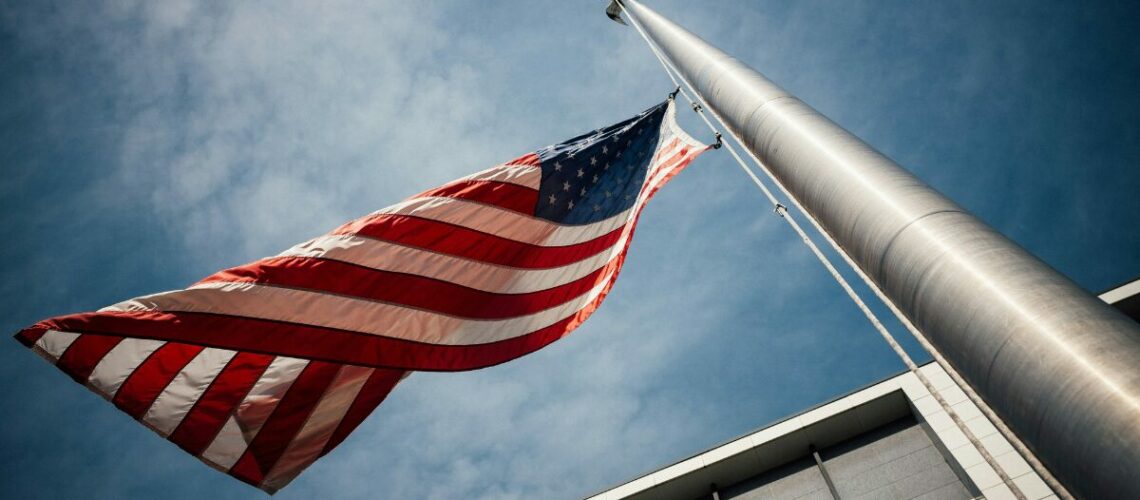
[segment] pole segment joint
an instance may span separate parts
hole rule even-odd
[[[620,0],[631,23],[650,40],[655,53],[666,60],[791,197],[850,258],[900,312],[1023,441],[1073,495],[1083,498],[1140,498],[1140,406],[1140,326],[1018,246],[876,150],[749,67],[635,0]]]

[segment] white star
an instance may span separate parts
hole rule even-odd
[[[563,190],[565,191],[569,191],[570,187],[570,185],[568,182],[564,182],[563,185]]]
[[[574,203],[572,200],[568,202],[568,209],[572,210],[574,207]]]
[[[630,144],[631,146],[632,141],[633,140],[627,140],[626,143],[627,148]]]
[[[599,205],[595,204],[594,206],[593,204],[593,209],[595,212],[599,212],[601,209],[601,207]]]
[[[616,158],[621,158],[623,151],[619,151],[616,155]]]
[[[597,175],[594,175],[592,179],[593,184],[594,183],[598,182],[599,179]]]
[[[562,170],[562,166],[560,162],[556,162],[554,165],[554,169],[556,172],[560,172]]]
[[[645,151],[641,151],[638,153],[638,157],[641,158],[645,156]]]
[[[632,195],[627,194],[627,195],[624,196],[624,198],[626,201],[630,201],[632,199]]]
[[[577,177],[580,178],[584,176],[584,170],[580,168],[577,172]]]
[[[586,192],[586,189],[584,188],[583,187],[580,191],[580,196],[585,196]]]
[[[615,134],[612,138],[612,141],[616,143],[617,142],[620,140],[618,135]]]
[[[604,154],[608,153],[608,146],[603,145],[602,153]]]
[[[607,191],[604,192],[604,196],[607,198],[611,198],[612,196],[612,192],[607,190]],[[553,201],[552,202],[553,204]]]
[[[548,199],[550,204],[553,205],[556,203],[557,199],[553,194],[551,194]]]
[[[610,167],[610,163],[606,163],[605,167],[604,165],[604,170],[608,170]]]
[[[590,159],[590,163],[592,166],[596,165],[597,161],[595,157],[591,157]]]

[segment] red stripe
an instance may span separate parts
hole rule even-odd
[[[168,439],[193,455],[199,455],[208,447],[227,420],[274,359],[274,356],[242,352],[237,354],[217,376],[208,388],[197,401]]]
[[[541,159],[537,154],[532,152],[510,161],[504,164],[509,166],[522,165],[537,166],[541,166]]]
[[[320,456],[325,455],[341,443],[387,396],[402,378],[405,372],[401,370],[375,369],[363,386],[355,399],[321,452]]]
[[[452,371],[479,368],[498,364],[531,352],[562,337],[574,328],[592,312],[605,296],[604,292],[582,310],[552,325],[521,336],[493,343],[463,346],[430,344],[336,329],[232,316],[196,313],[147,311],[90,313],[59,317],[43,321],[40,326],[75,332],[113,334],[182,342],[192,342],[214,347],[375,367],[403,369]],[[611,288],[626,254],[624,249],[605,269],[616,269],[604,290]]]
[[[316,406],[341,368],[338,364],[315,361],[308,364],[293,383],[268,419],[261,428],[243,455],[229,471],[231,475],[245,482],[258,486],[272,469],[306,421],[309,415]]]
[[[643,203],[647,203],[659,190],[683,170],[701,153],[709,149],[711,146],[706,146],[695,151],[691,151],[688,146],[681,148],[678,152],[665,161],[657,168],[658,170],[673,169],[649,190]]]
[[[112,400],[115,405],[133,418],[138,419],[143,417],[156,399],[175,376],[196,356],[203,350],[203,346],[178,343],[167,343],[156,350],[128,376]]]
[[[596,254],[614,245],[621,236],[621,227],[587,242],[557,247],[547,247],[519,242],[457,225],[406,215],[381,214],[366,216],[345,224],[329,234],[354,234],[451,255],[507,266],[525,268],[544,268],[564,266]],[[689,151],[689,147],[683,147],[657,166],[654,170],[667,169],[684,159]],[[658,183],[654,192],[667,182],[671,175],[665,181]]]
[[[82,335],[73,341],[57,362],[57,366],[80,384],[86,384],[94,368],[106,355],[112,349],[121,341],[123,337],[105,336],[94,336]]]
[[[446,371],[476,369],[501,363],[536,350],[560,338],[571,331],[595,310],[616,281],[617,272],[594,301],[573,315],[545,328],[514,338],[487,344],[460,346],[428,344],[341,330],[238,317],[192,313],[137,312],[77,314],[47,320],[36,326],[72,332],[114,334],[195,343],[217,347],[383,368]],[[678,166],[665,177],[664,181],[648,192],[647,199],[691,161],[691,157],[679,154]],[[631,237],[621,252],[609,265],[620,271]]]
[[[424,249],[440,253],[506,266],[524,268],[547,268],[564,266],[596,254],[612,246],[620,239],[622,228],[618,228],[606,234],[585,242],[565,246],[547,247],[520,242],[457,225],[411,216],[383,214],[374,216],[368,216],[346,224],[329,234],[348,235],[352,234]]]
[[[459,370],[474,369],[498,364],[538,349],[563,336],[574,328],[592,312],[604,297],[605,292],[583,310],[550,326],[522,336],[494,343],[468,346],[435,345],[363,334],[355,332],[254,319],[193,313],[133,312],[123,313],[91,313],[67,316],[46,320],[35,327],[82,333],[95,333],[197,343],[217,347],[377,367],[424,370]],[[678,166],[666,176],[665,182],[676,175],[693,158],[679,155]],[[619,269],[624,260],[626,248],[609,265]],[[648,193],[651,197],[663,183]],[[612,279],[605,287],[607,292],[613,284]]]
[[[48,320],[62,329],[82,333],[149,338],[243,351],[376,367],[438,371],[469,370],[498,364],[530,352],[556,340],[568,332],[569,318],[532,333],[495,343],[472,346],[452,346],[421,343],[342,330],[247,318],[197,313],[127,312],[123,313],[90,313],[59,317]]]
[[[422,193],[412,198],[435,197],[444,197],[468,200],[495,206],[509,210],[533,216],[538,198],[538,191],[531,188],[514,184],[494,181],[476,180],[460,180]]]
[[[337,261],[303,257],[282,257],[269,259],[218,273],[199,282],[248,282],[311,290],[391,303],[472,319],[500,319],[517,317],[538,312],[574,299],[594,288],[604,277],[603,272],[610,266],[602,266],[583,277],[571,282],[538,292],[515,294],[502,294],[479,290],[448,282],[416,275],[377,270]]]
[[[695,157],[688,156],[689,151],[689,147],[686,146],[675,152],[665,159],[659,160],[659,164],[651,170],[651,174],[658,171],[664,171],[672,169],[670,173],[664,177],[661,181],[657,182],[651,190],[643,203],[647,203],[652,196],[690,163]],[[644,190],[648,186],[642,186]]]
[[[15,338],[26,347],[32,348],[46,332],[46,328],[33,327],[22,330],[15,335]]]

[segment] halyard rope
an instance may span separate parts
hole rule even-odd
[[[838,272],[833,264],[766,185],[744,161],[731,143],[724,141],[723,145],[741,168],[774,206],[776,214],[786,221],[863,313],[909,370],[923,385],[1018,500],[1027,500],[1025,495],[938,391],[844,277]],[[759,159],[749,151],[749,156],[760,170],[776,184],[848,265],[892,312],[945,371],[1028,463],[1061,498],[1072,499],[1068,492],[984,402],[882,291],[854,262],[844,249],[836,243],[812,215],[806,211]],[[707,108],[741,148],[744,143],[736,133],[724,124],[724,120],[708,106],[701,95],[661,52],[660,48],[647,36],[638,19],[627,13],[632,25],[647,44],[673,83],[710,130],[720,139],[721,133],[704,112]]]

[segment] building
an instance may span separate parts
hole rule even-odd
[[[913,373],[905,372],[773,424],[590,497],[597,500],[636,499],[865,499],[1014,499],[1014,495]],[[1046,483],[938,365],[932,362],[920,368],[996,462],[1030,500],[1058,498]],[[1140,321],[1140,278],[1100,295],[1101,299]]]

